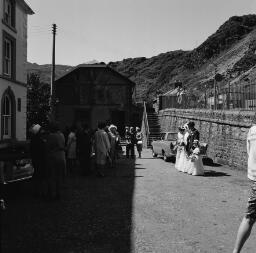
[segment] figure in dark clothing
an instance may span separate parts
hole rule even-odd
[[[129,158],[129,157],[134,158],[135,156],[134,146],[136,145],[136,134],[133,127],[130,127],[130,130],[127,126],[126,129],[125,133],[126,147],[126,157]]]
[[[134,127],[132,127],[130,128],[131,144],[131,149],[130,147],[131,153],[131,158],[135,158],[135,147],[137,143],[136,134]]]
[[[79,161],[82,174],[82,175],[87,176],[91,174],[91,150],[92,148],[91,137],[90,135],[88,126],[86,124],[82,126],[84,127],[79,126],[76,134],[77,141],[76,146],[77,156]]]
[[[129,127],[126,127],[125,130],[125,134],[126,148],[126,157],[129,158],[129,156],[131,145],[131,135],[129,129]]]
[[[64,135],[60,132],[58,122],[50,122],[49,127],[50,132],[47,136],[46,141],[46,164],[48,171],[48,197],[52,200],[56,199],[60,199],[61,195],[62,186],[65,170],[66,172],[66,168],[65,145],[65,139]]]
[[[32,134],[30,145],[30,150],[34,172],[33,176],[34,186],[34,195],[40,197],[38,196],[44,197],[46,194],[46,183],[47,178],[46,157],[46,152],[45,148],[46,138],[47,134],[40,125],[37,124],[32,126],[30,130]]]
[[[188,123],[189,135],[187,141],[186,150],[188,155],[190,155],[192,152],[193,144],[194,140],[198,140],[199,141],[200,134],[198,130],[195,128],[195,124],[194,122],[190,122]]]

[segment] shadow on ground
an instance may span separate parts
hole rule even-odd
[[[27,182],[20,183],[16,185],[10,185],[6,192],[7,209],[1,214],[1,252],[26,252],[37,253],[41,252],[45,253],[49,252],[74,253],[78,252],[89,253],[108,253],[112,252],[123,253],[131,253],[132,205],[135,179],[134,160],[129,160],[122,157],[117,164],[116,169],[109,171],[108,176],[104,178],[72,176],[66,180],[63,191],[63,196],[61,200],[56,202],[48,202],[33,198],[31,183]]]
[[[224,172],[215,171],[211,170],[205,170],[204,175],[204,177],[219,177],[226,176],[230,176],[230,175]]]
[[[206,165],[214,167],[221,167],[222,165],[218,163],[216,163],[213,161],[214,160],[208,157],[205,157],[201,160],[203,160],[203,164]]]

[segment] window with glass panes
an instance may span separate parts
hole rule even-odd
[[[12,107],[11,98],[7,95],[5,95],[3,99],[3,105],[2,118],[3,126],[2,124],[3,130],[3,138],[11,138],[11,132],[12,126],[11,128],[12,118]]]
[[[3,19],[6,24],[12,27],[15,27],[15,1],[13,0],[4,0],[4,17]]]
[[[9,34],[7,32],[3,31],[3,59],[2,57],[3,65],[3,75],[9,78],[14,79],[15,79],[16,53],[16,40]]]
[[[12,70],[12,42],[10,40],[6,39],[4,39],[4,74],[7,75],[11,76]]]

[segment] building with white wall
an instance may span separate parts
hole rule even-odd
[[[26,140],[26,114],[27,94],[27,90],[26,86],[27,82],[26,64],[27,60],[27,16],[34,14],[34,13],[24,0],[0,0],[0,113],[1,117],[0,124],[0,141],[7,139]]]

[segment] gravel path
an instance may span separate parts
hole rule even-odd
[[[121,158],[116,169],[109,172],[107,178],[85,177],[73,176],[67,179],[63,193],[63,198],[57,202],[45,202],[31,197],[31,186],[29,182],[11,186],[8,190],[9,195],[7,201],[8,208],[1,216],[2,252],[33,252],[92,253],[137,253],[141,252],[170,253],[186,253],[193,252],[222,253],[231,252],[236,235],[237,229],[243,214],[246,205],[248,183],[246,179],[246,173],[242,171],[235,171],[223,166],[206,167],[206,177],[195,177],[175,171],[173,162],[164,162],[161,158],[153,159],[149,150],[144,150],[142,159],[130,160]],[[246,253],[256,253],[255,227],[244,249]]]

